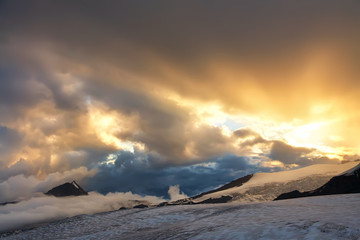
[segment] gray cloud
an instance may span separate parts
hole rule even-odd
[[[216,165],[218,169],[227,170],[233,171],[244,170],[250,169],[254,167],[251,163],[250,165],[250,157],[238,156],[231,154],[228,155],[222,156],[223,157],[219,158]]]
[[[312,149],[303,147],[295,147],[280,141],[273,141],[271,150],[269,156],[272,160],[278,160],[284,163],[285,164],[298,164],[302,166],[307,165],[309,165],[313,163],[311,159],[309,159],[306,155],[316,150]]]
[[[0,125],[0,156],[5,156],[21,144],[22,138],[21,134],[19,133],[15,130]]]
[[[7,180],[9,177],[19,175],[21,174],[28,175],[31,173],[31,164],[30,164],[26,161],[23,159],[21,159],[18,161],[13,165],[9,167],[2,166],[2,167],[0,170],[0,182]]]
[[[123,151],[117,153],[117,157],[114,164],[104,164],[100,166],[97,174],[88,181],[85,186],[91,190],[97,190],[103,193],[121,191],[123,192],[130,191],[140,194],[162,196],[168,198],[168,185],[179,185],[184,193],[190,196],[195,195],[207,189],[216,187],[239,177],[261,170],[268,171],[269,169],[260,167],[251,163],[251,158],[237,156],[232,154],[229,154],[211,159],[203,163],[186,166],[175,166],[158,168],[152,163],[154,156],[142,153],[134,153]]]
[[[354,1],[340,3],[336,1],[296,2],[277,1],[207,1],[156,2],[142,1],[110,1],[102,4],[92,1],[81,2],[67,1],[56,2],[32,1],[20,4],[16,1],[1,1],[0,14],[0,184],[4,184],[15,176],[26,182],[31,175],[41,177],[82,167],[99,170],[95,176],[84,183],[89,189],[102,192],[131,191],[138,193],[167,196],[168,185],[180,185],[185,193],[191,195],[254,171],[265,170],[250,162],[257,157],[258,162],[270,159],[302,166],[312,163],[326,162],[330,159],[309,157],[312,149],[293,147],[283,142],[267,140],[255,131],[245,128],[235,131],[229,136],[223,134],[221,128],[204,124],[194,127],[197,117],[193,109],[179,104],[165,96],[162,91],[174,92],[185,98],[217,101],[224,106],[224,111],[243,111],[257,114],[265,109],[276,117],[283,115],[294,117],[308,115],[311,99],[304,97],[315,92],[316,100],[322,93],[335,99],[347,92],[351,101],[356,103],[358,86],[359,4]],[[125,152],[101,140],[94,131],[96,126],[89,126],[90,101],[99,103],[101,110],[124,116],[132,121],[118,121],[115,125],[123,128],[114,134],[122,140],[144,144],[144,152],[136,148],[134,153]],[[304,85],[297,77],[313,63],[313,55],[323,47],[335,51],[336,55],[319,56],[326,59],[340,59],[331,70],[331,74],[318,81],[319,87]],[[252,147],[259,144],[267,146],[270,150],[252,158],[245,157]],[[118,154],[114,165],[99,164],[110,154]],[[236,139],[244,140],[237,146],[233,144]],[[18,154],[26,156],[19,159]]]
[[[84,4],[69,2],[48,3],[37,1],[25,4],[18,4],[5,0],[2,5],[2,37],[4,45],[11,44],[20,38],[32,43],[39,42],[61,56],[84,62],[98,71],[103,72],[102,66],[118,68],[119,79],[110,81],[122,82],[126,86],[141,82],[140,77],[175,90],[183,95],[213,100],[215,96],[233,107],[237,106],[251,110],[252,104],[245,101],[240,94],[234,95],[240,89],[232,86],[245,81],[246,76],[252,75],[261,88],[268,90],[275,105],[282,106],[277,95],[280,91],[282,95],[293,96],[294,92],[278,90],[277,86],[291,90],[293,85],[299,80],[293,76],[294,72],[301,71],[308,62],[309,53],[321,46],[339,47],[345,55],[342,59],[347,65],[338,65],[340,73],[349,76],[335,85],[343,91],[350,85],[358,85],[352,78],[359,73],[354,64],[359,55],[354,50],[359,39],[358,2],[318,1],[310,3],[275,1],[232,1],[224,3],[219,1],[203,2],[182,2],[111,1],[104,5],[89,1]],[[232,80],[223,75],[220,86],[212,71],[207,69],[220,61],[231,62],[234,66],[228,67],[240,69],[239,80]],[[61,99],[63,95],[50,85],[56,99]],[[68,71],[71,64],[59,64],[59,68]],[[297,113],[288,104],[286,108],[292,115]],[[295,108],[300,114],[304,114],[301,108]],[[331,89],[334,96],[341,93]],[[326,79],[335,84],[334,79]],[[169,69],[173,70],[173,74],[169,73]],[[288,101],[294,103],[289,96]],[[110,79],[100,79],[104,82]],[[205,85],[203,79],[208,79]],[[306,98],[302,103],[306,105]]]
[[[257,144],[262,143],[269,143],[269,141],[265,140],[260,134],[256,132],[251,129],[247,128],[243,128],[233,132],[233,135],[236,137],[241,138],[245,138],[245,140],[239,145],[242,147],[251,147]]]

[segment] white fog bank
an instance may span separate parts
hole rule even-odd
[[[108,193],[106,196],[95,192],[90,192],[88,196],[66,197],[58,198],[50,196],[35,197],[15,204],[8,204],[4,206],[0,206],[0,232],[18,228],[25,226],[74,216],[84,214],[91,214],[108,211],[117,210],[121,207],[132,207],[140,203],[151,204],[157,204],[165,200],[154,196],[141,196],[130,192],[124,193]]]

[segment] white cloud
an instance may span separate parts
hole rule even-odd
[[[151,204],[157,204],[165,200],[154,196],[141,196],[130,192],[124,193],[111,193],[104,195],[94,192],[90,192],[89,195],[83,196],[58,198],[50,196],[34,197],[28,200],[23,201],[16,204],[10,204],[0,207],[0,232],[3,231],[19,228],[23,226],[55,220],[61,219],[66,217],[70,217],[82,214],[92,214],[102,212],[117,210],[121,207],[132,207],[140,203]]]
[[[188,196],[182,192],[180,192],[180,190],[179,185],[175,185],[173,186],[169,186],[169,188],[168,193],[170,197],[170,201],[175,201],[180,199],[187,198]]]

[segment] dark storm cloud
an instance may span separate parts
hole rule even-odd
[[[0,45],[0,50],[3,56],[0,60],[2,67],[0,67],[0,105],[4,105],[8,107],[13,106],[14,108],[23,106],[30,107],[42,101],[52,99],[58,108],[63,109],[75,109],[79,103],[78,95],[67,93],[64,89],[64,84],[52,69],[47,69],[48,67],[46,62],[40,62],[36,54],[41,55],[41,52],[37,52],[31,51],[31,46],[24,46],[16,45],[9,48]]]
[[[292,100],[291,96],[301,97],[293,85],[300,84],[294,73],[302,70],[306,65],[314,48],[322,46],[330,46],[344,54],[343,63],[338,64],[339,74],[333,73],[334,77],[324,80],[335,84],[339,90],[344,90],[350,85],[358,85],[354,78],[359,74],[354,60],[358,59],[358,50],[357,46],[359,22],[358,2],[321,1],[305,2],[304,1],[274,1],[167,1],[107,1],[101,5],[94,1],[78,2],[67,1],[55,2],[34,1],[20,4],[12,1],[3,2],[2,10],[2,34],[3,42],[10,44],[19,38],[49,46],[58,54],[90,64],[99,70],[101,65],[105,64],[116,67],[130,74],[119,82],[133,81],[131,74],[150,80],[154,83],[173,89],[182,94],[207,99],[217,98],[231,106],[249,110],[258,105],[236,92],[247,85],[247,80],[241,76],[250,74],[261,89],[266,89],[274,104],[273,108],[287,109],[289,115],[296,113],[290,104],[299,104]],[[214,77],[214,66],[232,68],[228,75]],[[300,115],[308,104],[303,98],[303,107],[295,108]],[[347,76],[341,82],[336,79],[341,72]],[[279,98],[280,92],[288,98],[288,104]],[[332,94],[338,94],[329,83],[324,87],[331,88]],[[222,78],[222,84],[218,84],[218,78]]]
[[[226,155],[210,160],[203,164],[197,164],[184,167],[176,167],[154,168],[150,163],[152,156],[139,153],[134,153],[123,151],[117,154],[117,158],[115,164],[101,165],[97,174],[87,182],[87,187],[91,190],[97,190],[103,193],[120,191],[124,192],[131,191],[135,193],[168,197],[168,190],[170,185],[179,185],[181,190],[186,194],[190,196],[226,183],[234,179],[254,172],[260,169],[257,165],[252,165],[249,158],[236,156],[231,154]],[[264,171],[269,169],[262,168]]]
[[[81,62],[98,72],[101,84],[118,82],[120,86],[136,88],[139,92],[145,90],[137,88],[150,82],[155,86],[167,87],[183,95],[207,99],[217,99],[229,106],[251,111],[264,104],[261,100],[249,100],[246,96],[248,80],[244,76],[253,76],[251,83],[266,91],[263,96],[268,107],[284,110],[283,115],[292,116],[306,114],[310,103],[302,97],[301,105],[298,101],[307,89],[296,78],[307,64],[313,49],[319,46],[328,46],[332,49],[338,49],[346,55],[337,66],[347,74],[331,74],[345,78],[340,81],[335,77],[323,80],[326,84],[319,89],[337,87],[326,93],[342,95],[348,85],[358,85],[355,76],[360,75],[355,65],[358,59],[359,21],[358,2],[318,1],[309,2],[277,1],[168,1],[107,1],[102,4],[92,1],[81,2],[65,1],[57,2],[35,1],[20,3],[16,1],[3,1],[1,12],[1,36],[3,48],[7,49],[16,43],[47,50],[64,58],[64,62],[58,62],[55,68],[59,71],[77,73],[77,69],[67,62]],[[61,107],[74,107],[74,100],[61,91],[61,86],[53,81],[47,81],[46,85],[51,91],[56,104]],[[118,77],[108,77],[105,73],[109,70],[118,69]],[[215,75],[223,69],[228,75]],[[14,94],[8,99],[15,99]]]
[[[248,157],[240,156],[241,157],[231,154],[227,155],[226,155],[218,159],[217,164],[218,165],[216,165],[218,169],[229,170],[237,171],[238,170],[243,170],[248,169],[253,167],[254,166],[249,163],[249,159]]]
[[[7,66],[2,65],[0,68],[0,105],[12,106],[21,104],[26,105],[30,105],[39,100],[42,96],[41,92],[37,91],[39,89],[35,89],[27,82],[21,80],[28,77],[15,66]]]

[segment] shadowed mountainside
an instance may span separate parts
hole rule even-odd
[[[342,194],[356,193],[360,193],[360,163],[357,166],[342,174],[334,177],[330,179],[327,183],[320,187],[314,190],[305,192],[300,192],[297,190],[281,194],[273,200],[279,200],[295,198],[315,196],[325,195]]]

